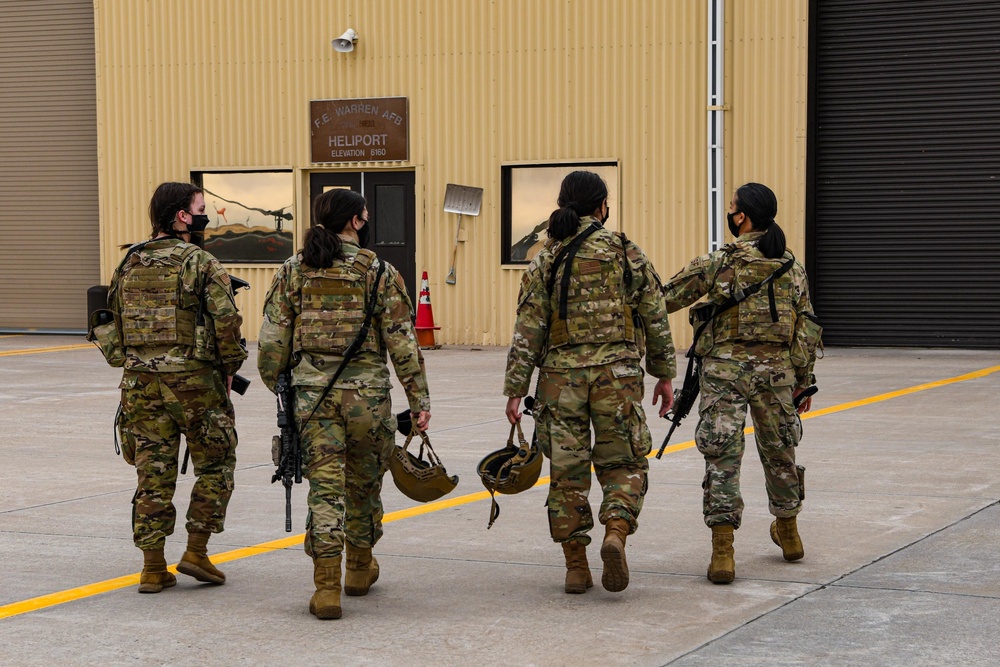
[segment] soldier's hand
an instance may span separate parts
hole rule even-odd
[[[231,396],[231,392],[233,379],[233,376],[226,376],[226,386],[227,396]]]
[[[522,414],[520,411],[521,397],[510,397],[507,402],[506,409],[506,416],[511,424],[515,424],[521,420]]]
[[[796,409],[798,414],[803,414],[809,411],[811,407],[812,396],[809,396],[800,403]],[[798,397],[802,393],[805,391],[805,387],[804,389],[796,390],[793,395],[793,399]]]
[[[427,430],[431,416],[431,413],[428,411],[422,411],[418,413],[411,413],[411,417],[415,419],[418,427],[422,431]]]
[[[659,417],[663,417],[669,410],[673,403],[673,391],[671,379],[662,379],[657,382],[653,391],[653,406],[657,404],[659,398],[663,399],[659,409]]]

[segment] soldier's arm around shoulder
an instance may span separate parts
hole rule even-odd
[[[276,272],[265,298],[262,323],[258,338],[258,351],[257,365],[262,381],[274,393],[278,375],[291,366],[295,317],[296,313],[298,287],[295,280],[297,263],[294,257],[284,263]]]
[[[544,355],[547,340],[550,315],[550,297],[544,276],[546,266],[550,265],[546,254],[540,254],[531,263],[522,277],[518,298],[517,312],[514,331],[508,353],[504,387],[504,395],[510,397],[522,397],[528,394],[530,387],[530,379],[535,366],[539,365]]]
[[[228,274],[219,261],[206,253],[197,253],[208,260],[201,265],[201,270],[204,276],[204,290],[202,294],[206,319],[214,329],[217,353],[223,370],[227,376],[235,375],[248,355],[241,342],[241,326],[243,320],[235,303]]]
[[[672,313],[690,305],[709,292],[713,287],[715,277],[720,268],[721,254],[718,252],[697,257],[664,284],[663,293],[668,312]]]
[[[430,399],[423,357],[417,342],[412,318],[413,306],[400,274],[391,264],[384,262],[385,270],[378,285],[371,284],[369,288],[379,290],[372,326],[377,326],[380,338],[391,360],[396,374],[406,394],[411,412],[430,412]],[[369,269],[369,280],[373,283],[378,268],[374,266]]]
[[[624,244],[625,255],[631,269],[632,278],[631,285],[627,286],[629,298],[641,322],[644,333],[647,372],[659,379],[669,379],[676,376],[676,354],[669,323],[668,313],[663,296],[663,287],[660,279],[652,264],[639,247],[627,239]]]

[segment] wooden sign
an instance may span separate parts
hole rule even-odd
[[[404,97],[387,98],[342,99],[336,100],[314,100],[310,102],[311,136],[311,163],[330,163],[376,161],[406,161],[408,157],[408,100]]]

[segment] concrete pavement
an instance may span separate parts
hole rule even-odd
[[[807,556],[787,564],[770,540],[763,477],[749,436],[742,483],[747,510],[736,539],[737,581],[717,587],[705,579],[711,537],[701,518],[702,459],[690,443],[696,420],[692,415],[671,439],[679,446],[651,465],[650,486],[638,531],[627,543],[632,582],[622,594],[602,590],[597,544],[588,550],[597,586],[581,596],[564,595],[562,551],[548,537],[543,485],[517,496],[501,497],[502,515],[487,532],[489,502],[474,471],[478,460],[507,439],[501,390],[505,349],[449,348],[426,352],[433,407],[430,436],[449,471],[460,476],[459,487],[442,502],[424,506],[407,499],[387,480],[385,537],[375,548],[383,573],[367,598],[343,598],[344,618],[321,623],[308,614],[312,565],[301,549],[306,486],[294,487],[293,534],[284,533],[284,494],[271,480],[269,450],[274,418],[273,398],[257,378],[253,354],[243,373],[254,381],[246,396],[235,398],[240,439],[236,484],[225,532],[212,538],[209,552],[225,560],[226,586],[210,587],[181,576],[176,587],[154,596],[137,596],[134,581],[142,560],[130,541],[130,507],[135,472],[113,453],[112,430],[120,371],[106,367],[98,351],[76,337],[0,336],[0,413],[4,457],[0,477],[0,665],[249,665],[285,663],[355,665],[996,665],[993,637],[1000,628],[1000,483],[996,471],[1000,466],[1000,354],[995,351],[832,349],[817,366],[820,388],[798,452],[807,472],[807,500],[799,522]],[[178,482],[177,511],[183,516],[192,482],[190,474]],[[168,562],[175,563],[183,551],[183,533],[168,541]],[[650,418],[655,447],[666,433],[667,422]]]

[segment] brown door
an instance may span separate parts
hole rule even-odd
[[[332,188],[348,188],[361,193],[366,198],[370,223],[372,227],[370,246],[381,259],[391,264],[399,271],[414,304],[416,295],[415,232],[415,177],[413,172],[336,172],[313,174],[310,181],[311,199]]]

